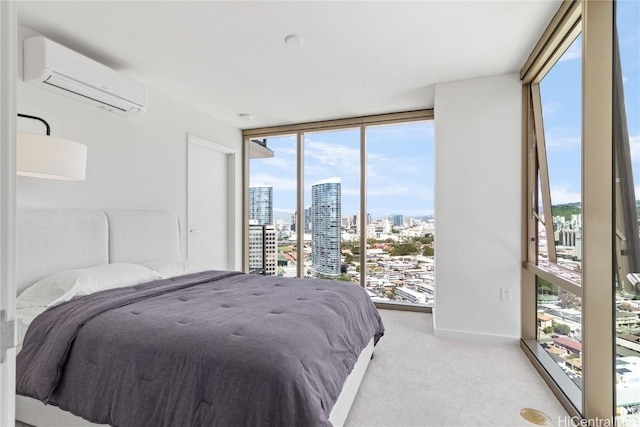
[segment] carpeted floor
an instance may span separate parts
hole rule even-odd
[[[346,423],[346,427],[405,427],[432,426],[440,427],[503,426],[534,426],[520,417],[520,408],[530,408],[540,410],[549,416],[553,425],[568,425],[568,415],[517,345],[496,345],[433,336],[432,314],[387,310],[380,310],[387,331],[376,347],[375,352]]]
[[[423,426],[446,427],[458,427],[535,426],[520,417],[520,408],[530,408],[540,410],[549,416],[553,425],[569,425],[566,413],[517,345],[496,345],[445,338],[437,338],[433,336],[432,318],[430,314],[388,310],[380,310],[387,331],[378,344],[347,421],[346,427],[419,427]],[[17,422],[18,427],[26,425]]]

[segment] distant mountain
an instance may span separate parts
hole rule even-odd
[[[581,214],[581,202],[573,202],[575,203],[570,203],[552,206],[552,216],[562,216],[569,220],[572,215]],[[636,210],[639,219],[640,217],[640,200],[636,200]]]
[[[581,213],[581,202],[573,202],[575,203],[570,203],[558,205],[554,205],[551,207],[552,211],[552,216],[559,216],[563,217],[567,220],[570,220],[571,215],[576,215]]]

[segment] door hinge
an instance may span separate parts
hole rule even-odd
[[[7,320],[7,314],[5,310],[0,310],[0,363],[4,363],[6,361],[6,357],[7,351],[17,346],[16,339],[16,321],[12,319],[13,320]]]

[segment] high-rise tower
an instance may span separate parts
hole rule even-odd
[[[311,227],[312,231],[312,253],[313,271],[317,274],[332,276],[338,276],[340,272],[341,257],[340,253],[341,239],[341,178],[330,178],[312,185]]]
[[[249,221],[253,220],[258,225],[273,225],[273,187],[266,185],[257,185],[249,187]]]
[[[393,224],[394,227],[403,227],[404,225],[404,215],[403,215],[396,214],[392,216]]]
[[[277,275],[277,239],[275,226],[271,225],[262,225],[250,224],[249,231],[249,247],[248,251],[249,259],[249,271],[267,275]]]
[[[277,245],[276,232],[273,222],[273,187],[266,185],[256,185],[249,188],[249,263],[250,271],[262,271],[263,274],[270,275],[276,275],[277,259]]]

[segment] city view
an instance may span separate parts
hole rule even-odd
[[[580,297],[537,276],[537,311],[538,341],[551,357],[581,390],[582,386],[582,303]],[[640,414],[640,298],[637,291],[631,292],[622,286],[617,286],[616,293],[615,328],[616,332],[616,392],[620,415]],[[553,240],[557,262],[549,262],[550,239],[543,228],[539,229],[538,250],[538,266],[551,273],[564,278],[578,285],[582,285],[582,255],[581,240],[582,224],[581,205],[575,202],[552,207],[553,216],[552,220],[554,232]],[[628,280],[639,284],[640,275],[636,273],[629,273],[628,277],[617,277],[621,283]],[[636,201],[636,210],[640,210],[640,201]]]
[[[360,270],[365,268],[365,288],[374,300],[426,305],[433,305],[435,293],[434,258],[435,246],[433,204],[433,122],[415,122],[405,124],[367,128],[367,211],[363,230],[360,210],[360,151],[358,129],[305,134],[304,171],[305,206],[301,223],[297,224],[295,191],[297,184],[295,137],[270,138],[265,143],[275,153],[272,158],[252,159],[250,167],[249,212],[250,227],[249,242],[249,267],[252,272],[289,277],[297,276],[298,263],[302,263],[304,276],[343,281],[360,285]],[[298,260],[298,232],[303,235],[303,260]],[[360,234],[366,237],[366,248],[360,248]],[[361,266],[361,254],[364,249],[366,264]]]

